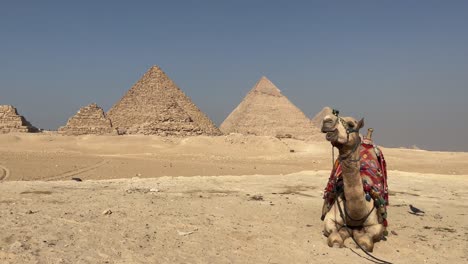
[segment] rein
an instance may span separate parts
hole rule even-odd
[[[349,217],[346,212],[346,207],[344,202],[343,201],[344,210],[344,214],[339,201],[337,199],[336,203],[337,203],[340,215],[343,220],[343,225],[337,230],[341,230],[341,228],[345,228],[348,233],[357,246],[367,255],[375,260],[379,261],[382,264],[393,264],[393,263],[380,259],[374,256],[362,247],[356,240],[352,234],[351,230],[350,232],[350,227],[348,226],[346,221],[346,217]],[[373,211],[375,207],[373,207],[373,208],[368,214],[365,218],[366,219]],[[351,218],[350,218],[350,219],[354,220]]]

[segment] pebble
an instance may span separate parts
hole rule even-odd
[[[104,215],[109,215],[113,213],[110,209],[108,209],[104,211],[101,213]]]

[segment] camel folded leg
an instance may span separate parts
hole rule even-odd
[[[367,226],[361,229],[359,229],[353,230],[353,236],[358,244],[368,252],[372,252],[374,247],[374,242],[376,242],[380,240],[382,236],[384,228],[382,224],[374,224],[376,225]]]
[[[326,215],[324,221],[324,235],[328,237],[327,242],[330,247],[343,247],[345,240],[350,237],[351,232],[350,229],[342,227],[343,225],[343,220],[339,214],[335,203],[331,209]]]

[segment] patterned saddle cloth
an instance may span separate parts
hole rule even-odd
[[[387,218],[386,206],[389,204],[387,178],[386,162],[381,151],[373,142],[374,141],[365,138],[362,141],[360,148],[360,172],[363,183],[364,192],[368,201],[374,200],[374,204],[379,214],[379,221],[386,226],[388,225],[386,218]],[[343,183],[341,166],[338,158],[335,163],[324,192],[324,205],[322,213],[322,221],[326,214],[331,208],[335,201],[343,192]]]

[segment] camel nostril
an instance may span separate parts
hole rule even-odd
[[[333,123],[333,120],[330,118],[326,118],[324,119],[323,120],[323,124],[329,124]]]

